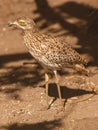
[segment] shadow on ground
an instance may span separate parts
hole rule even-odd
[[[36,84],[40,81],[42,80],[42,76],[43,74],[41,72],[42,69],[40,65],[37,63],[36,62],[28,53],[24,53],[20,54],[6,55],[0,56],[0,60],[1,62],[0,66],[6,70],[7,70],[7,72],[3,72],[0,76],[0,85],[6,85],[15,83],[19,82],[17,83],[22,83],[20,84],[26,86],[29,85],[27,86],[31,85],[34,86]],[[10,63],[10,65],[8,66],[5,65],[8,63]],[[30,60],[26,62],[26,64],[24,60]],[[13,65],[14,61],[16,64],[17,65]],[[22,63],[19,62],[22,61]]]
[[[41,85],[41,82],[44,82],[44,71],[38,63],[27,53],[23,53],[21,54],[17,54],[4,56],[0,56],[1,61],[1,67],[4,67],[7,72],[3,72],[0,76],[0,85],[10,85],[14,87],[7,87],[4,89],[0,89],[0,92],[8,94],[12,94],[14,99],[19,99],[19,95],[17,94],[16,93],[25,87],[33,87],[33,88],[38,86],[46,88],[44,87],[46,86]],[[81,89],[71,89],[64,86],[61,87],[62,98],[67,99],[71,97],[84,95],[85,94],[89,94],[93,92],[83,90]],[[58,94],[56,84],[50,84],[49,87],[49,96],[58,98]],[[19,62],[18,66],[17,64],[13,65],[13,63],[9,66],[6,66],[7,63],[12,63],[10,62]],[[25,60],[30,60],[26,62],[24,62],[24,61]],[[20,65],[20,61],[23,61],[22,63]],[[17,87],[13,86],[14,83]],[[29,63],[29,67],[28,65]],[[12,96],[11,97],[12,99]]]
[[[1,126],[3,127],[0,127],[5,129],[6,128],[8,130],[52,130],[56,128],[58,128],[62,126],[61,119],[57,120],[49,121],[47,121],[39,123],[31,124],[20,124],[16,123],[11,125],[7,127],[8,126]]]
[[[35,2],[37,6],[37,10],[33,11],[33,13],[38,14],[40,14],[41,15],[34,20],[40,22],[44,20],[43,25],[42,23],[41,29],[42,29],[46,28],[52,25],[59,24],[61,27],[58,29],[57,30],[53,28],[50,29],[52,30],[47,30],[50,32],[48,33],[53,32],[57,34],[61,32],[60,31],[62,32],[62,30],[66,30],[66,32],[59,34],[66,37],[67,35],[76,37],[78,39],[77,42],[78,45],[81,45],[81,48],[77,49],[81,54],[84,53],[88,54],[91,58],[92,56],[92,61],[90,61],[90,65],[92,65],[97,66],[98,64],[98,53],[97,55],[98,49],[98,42],[97,44],[98,38],[98,9],[93,7],[86,4],[74,2],[72,1],[64,3],[61,5],[55,7],[51,7],[48,2],[47,0],[35,0]]]
[[[72,97],[80,96],[88,94],[94,94],[94,92],[88,91],[81,89],[76,89],[68,88],[64,86],[59,87],[61,88],[62,98],[62,99],[66,99],[66,100]],[[54,84],[50,84],[49,87],[49,96],[59,98],[58,95],[57,86]]]

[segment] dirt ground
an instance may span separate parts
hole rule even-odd
[[[60,108],[57,91],[56,87],[54,83],[54,78],[50,79],[49,96],[49,100],[55,99],[49,110],[44,109],[46,104],[45,88],[44,77],[44,71],[42,67],[34,60],[28,52],[24,44],[21,31],[8,28],[7,25],[8,21],[11,21],[19,17],[23,16],[27,16],[33,18],[38,25],[40,29],[43,33],[50,33],[56,37],[60,37],[71,44],[82,56],[87,58],[89,62],[87,68],[94,73],[98,65],[98,0],[54,0],[56,1],[50,0],[3,0],[5,1],[0,0],[0,130],[98,130],[98,94],[92,90],[98,90],[98,74],[95,74],[89,77],[89,78],[79,74],[77,74],[72,70],[67,70],[66,68],[61,72],[60,81],[62,96],[64,103],[64,110],[61,112]]]

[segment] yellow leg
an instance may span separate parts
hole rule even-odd
[[[54,72],[56,81],[57,89],[58,89],[58,93],[60,101],[60,103],[61,101],[62,103],[61,98],[62,100],[61,93],[59,82],[59,79],[56,69]]]
[[[49,82],[49,77],[47,73],[45,73],[45,81],[46,85],[45,83],[46,89],[46,95],[47,105],[48,103],[48,94]]]

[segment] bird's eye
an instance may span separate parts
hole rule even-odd
[[[21,26],[25,26],[26,25],[24,20],[19,20],[18,22]]]

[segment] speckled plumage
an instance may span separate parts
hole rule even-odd
[[[71,47],[72,46],[61,39],[57,38],[56,38],[50,35],[46,35],[41,33],[37,28],[33,20],[32,20],[28,18],[20,18],[12,23],[11,21],[9,24],[10,26],[14,26],[23,30],[24,34],[24,42],[26,45],[28,50],[31,54],[45,69],[46,70],[48,69],[54,72],[56,80],[57,87],[58,89],[59,97],[61,100],[61,95],[59,83],[59,79],[57,75],[57,70],[59,70],[65,67],[71,67],[75,68],[75,66],[81,70],[86,70],[84,66],[82,65],[86,63],[86,60],[81,57],[78,52],[77,52]],[[48,86],[49,78],[47,73],[45,74],[46,90],[46,94],[48,94]]]
[[[55,69],[58,70],[64,68],[64,67],[73,66],[76,64],[85,64],[86,62],[71,46],[71,45],[60,39],[54,37],[50,35],[46,35],[41,33],[37,30],[36,32],[30,31],[26,31],[24,35],[24,41],[28,49],[28,50],[39,63],[43,65],[42,66],[48,69],[55,70]]]

